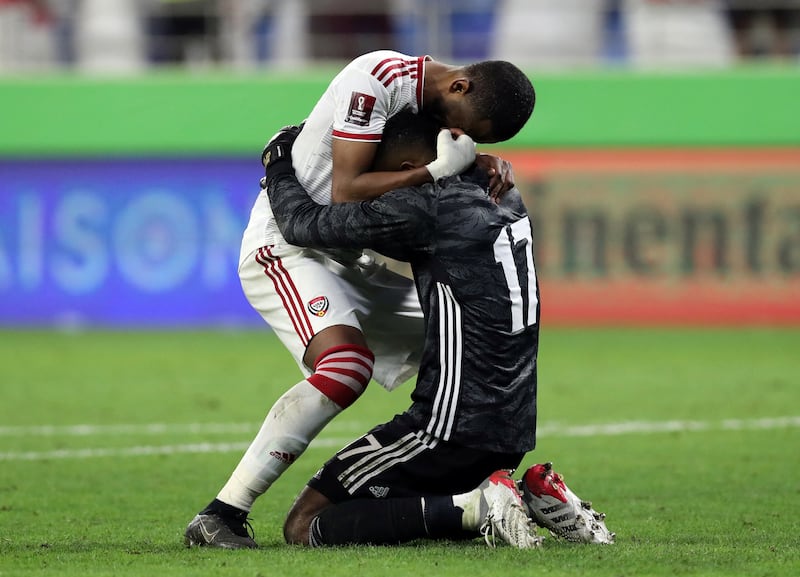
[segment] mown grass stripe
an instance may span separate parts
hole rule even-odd
[[[728,419],[720,421],[680,421],[676,420],[657,422],[635,421],[594,425],[566,426],[553,424],[539,427],[538,436],[565,437],[610,436],[632,434],[653,434],[675,432],[691,432],[776,429],[800,427],[800,416],[748,419]],[[176,454],[241,452],[247,448],[249,442],[229,442],[225,443],[200,443],[169,445],[149,445],[115,448],[62,449],[46,451],[0,452],[0,461],[29,461],[163,455]],[[124,431],[129,434],[143,433],[187,431],[209,433],[208,428],[215,431],[240,432],[239,425],[202,425],[198,424],[180,425],[155,424],[151,425],[133,425],[107,426],[80,425],[73,429],[83,435],[103,435],[109,430]],[[35,430],[42,435],[58,435],[70,427],[26,427],[0,429],[0,434],[20,434],[23,429]],[[325,437],[313,441],[311,448],[342,447],[353,438]],[[252,430],[252,426],[247,425],[246,431]]]

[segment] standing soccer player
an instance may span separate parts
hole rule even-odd
[[[257,197],[242,243],[239,272],[244,294],[289,350],[306,378],[293,385],[272,407],[255,439],[216,498],[193,519],[185,531],[185,544],[236,548],[257,546],[246,530],[246,518],[253,504],[301,453],[331,419],[357,400],[373,377],[389,391],[413,376],[420,361],[423,336],[422,314],[412,281],[371,264],[356,247],[349,251],[313,251],[296,247],[281,237],[265,191]],[[434,119],[440,126],[459,127],[479,142],[495,142],[514,137],[531,115],[535,100],[533,87],[524,73],[506,61],[484,61],[464,67],[449,66],[426,57],[413,57],[390,51],[379,51],[359,57],[339,72],[310,114],[294,147],[294,166],[299,180],[314,200],[323,204],[376,197],[394,188],[418,185],[455,175],[476,161],[492,175],[491,191],[495,196],[513,184],[509,165],[492,156],[476,154],[470,138],[441,139],[435,160],[402,172],[373,170],[374,160],[386,120],[406,108]]]

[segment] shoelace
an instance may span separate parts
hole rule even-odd
[[[245,529],[249,537],[254,540],[255,539],[255,535],[254,530],[250,522],[249,518],[245,518],[243,522],[243,526]]]
[[[493,518],[490,514],[487,518],[483,525],[480,528],[480,532],[483,537],[485,542],[488,546],[492,548],[496,548],[495,536],[494,531],[494,525],[492,522]]]
[[[486,520],[479,530],[484,539],[485,543],[492,548],[496,548],[496,541],[494,520],[494,516],[490,513],[487,517]],[[537,547],[541,545],[545,538],[534,535],[530,535],[533,545]]]
[[[236,535],[242,537],[248,537],[254,540],[255,535],[254,530],[250,522],[250,518],[246,516],[238,516],[228,518],[227,524],[230,530]]]
[[[237,518],[235,527],[231,526],[231,531],[235,534],[241,537],[248,537],[254,540],[255,535],[254,530],[250,522],[249,516],[242,518]]]

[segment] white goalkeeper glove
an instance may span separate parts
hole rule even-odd
[[[458,175],[475,162],[476,154],[475,142],[465,134],[461,134],[455,140],[449,129],[442,129],[437,138],[437,158],[426,166],[435,183],[441,178]]]

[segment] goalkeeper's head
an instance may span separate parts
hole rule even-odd
[[[426,165],[436,158],[436,140],[440,129],[438,122],[428,116],[413,113],[410,109],[405,109],[388,119],[384,128],[382,139],[373,162],[372,171],[394,171],[410,169]]]
[[[488,60],[461,67],[449,67],[434,79],[436,94],[430,99],[431,94],[426,90],[424,110],[439,120],[444,126],[462,129],[478,143],[490,143],[508,140],[519,132],[531,116],[535,103],[535,93],[531,80],[517,67],[508,61]]]

